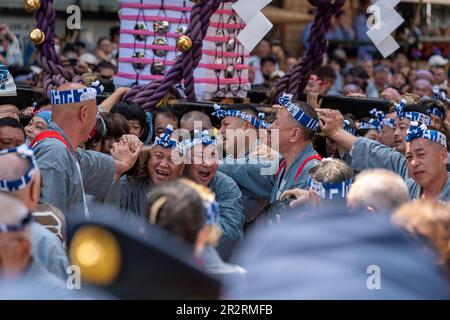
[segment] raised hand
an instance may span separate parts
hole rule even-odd
[[[290,207],[293,208],[309,203],[311,201],[310,196],[310,194],[308,190],[298,189],[291,189],[293,190],[288,190],[283,192],[279,200],[283,200],[289,197],[293,197],[296,199],[290,202]]]
[[[343,123],[344,119],[342,115],[338,110],[324,109],[319,109],[317,110],[319,117],[319,125],[321,130],[323,134],[330,138],[333,138],[334,134],[343,128]]]
[[[133,152],[130,147],[129,143],[121,139],[119,142],[113,144],[113,149],[112,147],[111,153],[112,157],[116,160],[116,171],[115,180],[118,180],[122,174],[131,169],[137,160],[142,148],[142,144],[136,144]]]
[[[319,93],[314,92],[311,92],[307,93],[307,103],[312,107],[315,109],[320,109],[323,101],[323,99],[320,99],[319,101]]]

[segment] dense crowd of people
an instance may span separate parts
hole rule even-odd
[[[449,61],[439,54],[431,56],[428,61],[413,61],[401,51],[384,60],[367,50],[351,61],[341,47],[335,48],[325,56],[323,65],[312,72],[305,89],[308,101],[299,101],[284,93],[265,118],[251,105],[215,106],[213,114],[196,109],[182,113],[166,104],[147,113],[137,104],[122,98],[131,88],[114,87],[113,79],[117,71],[117,33],[116,29],[109,37],[99,39],[94,53],[87,52],[84,43],[57,43],[64,66],[83,77],[84,83],[66,83],[51,91],[50,99],[42,99],[22,110],[13,105],[0,104],[0,282],[31,284],[57,298],[71,297],[65,283],[69,264],[67,227],[73,215],[96,216],[96,206],[112,206],[124,215],[116,224],[125,224],[129,216],[138,217],[142,224],[162,229],[191,248],[199,267],[225,282],[224,297],[237,298],[448,298],[450,279],[450,138]],[[263,39],[249,60],[249,77],[254,89],[270,89],[301,60],[288,54],[279,42]],[[42,86],[38,66],[24,67],[16,39],[6,25],[0,25],[7,48],[0,62],[8,67],[17,84]],[[362,118],[327,107],[323,97],[334,95],[351,98],[387,99],[391,108],[386,113],[373,109]],[[378,263],[386,272],[383,292],[376,296],[366,286],[366,267]],[[340,23],[343,13],[338,13],[329,37],[345,40],[359,36]],[[393,284],[403,271],[419,285]],[[109,92],[108,98],[97,104],[99,92]],[[315,147],[320,139],[326,145],[320,154]],[[364,257],[369,255],[373,258],[370,263]]]

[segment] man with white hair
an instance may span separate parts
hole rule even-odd
[[[25,144],[17,148],[0,151],[0,195],[4,194],[12,197],[18,200],[27,208],[28,212],[33,213],[36,209],[40,197],[41,185],[40,171],[37,166],[32,150]],[[48,271],[62,279],[66,279],[67,275],[66,270],[69,265],[67,255],[60,240],[57,236],[38,223],[34,222],[30,222],[29,227],[29,233],[32,246],[31,251],[32,256],[35,260],[40,262]],[[62,225],[62,221],[58,221],[58,225]],[[7,213],[0,212],[0,216]],[[53,217],[55,220],[59,217]]]
[[[33,241],[30,235],[30,230],[31,216],[27,208],[17,200],[4,194],[0,194],[0,285],[5,285],[14,286],[21,283],[28,284],[32,284],[34,288],[38,288],[40,299],[44,299],[50,294],[55,297],[62,295],[69,295],[65,286],[65,282],[50,273],[42,266],[38,260],[34,259],[31,253],[32,251]]]
[[[390,171],[382,169],[365,170],[357,176],[350,189],[347,199],[347,205],[353,209],[363,209],[376,212],[385,210],[386,211],[391,212],[396,209],[409,200],[408,193],[408,189],[406,184],[400,176]]]

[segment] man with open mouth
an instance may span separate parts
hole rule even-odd
[[[147,216],[149,208],[148,195],[153,187],[161,185],[177,179],[181,176],[184,168],[183,160],[179,151],[179,146],[177,141],[172,138],[172,134],[175,129],[170,125],[168,125],[165,132],[155,139],[154,145],[150,149],[143,152],[139,163],[145,166],[144,174],[136,176],[126,176],[122,177],[120,182],[115,185],[107,200],[108,203],[118,206],[128,214],[136,214],[140,216]]]
[[[243,228],[244,220],[242,194],[234,180],[218,170],[218,163],[216,145],[216,141],[210,137],[207,130],[202,132],[195,130],[190,132],[190,137],[183,141],[183,148],[185,167],[183,175],[189,179],[212,190],[216,195],[216,201],[219,203],[220,215],[217,222],[222,229],[223,235],[220,239],[217,250],[221,257],[226,260],[230,257],[233,250],[236,245],[243,237]]]

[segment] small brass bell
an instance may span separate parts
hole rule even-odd
[[[163,46],[167,46],[168,44],[167,40],[163,38],[159,37],[160,38],[156,38],[153,44],[156,45]],[[154,54],[159,57],[165,57],[167,54],[167,50],[161,49],[153,49]]]
[[[167,34],[169,30],[170,26],[170,25],[168,21],[155,21],[153,24],[153,29],[156,34],[161,36]]]
[[[137,23],[135,27],[135,30],[146,31],[148,30],[145,24],[141,23]],[[140,34],[136,34],[135,37],[136,40],[139,41],[145,41],[146,37],[145,35]]]
[[[165,67],[164,63],[159,61],[156,61],[152,63],[151,68],[151,73],[154,75],[164,75],[165,73]]]
[[[143,70],[145,68],[145,64],[144,63],[140,63],[134,62],[132,64],[135,69],[139,71]],[[145,54],[142,52],[135,52],[132,57],[135,58],[139,59],[143,59],[145,58]]]
[[[233,64],[228,64],[226,69],[225,72],[225,78],[233,78],[234,76],[234,74],[235,68]]]

